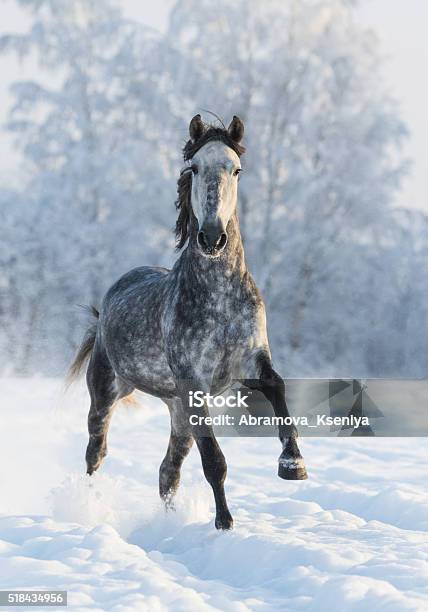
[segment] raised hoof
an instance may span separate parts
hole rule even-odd
[[[297,457],[295,458],[281,455],[279,459],[278,474],[279,477],[286,480],[303,480],[307,479],[307,474],[303,458],[301,457]]]
[[[278,467],[278,476],[283,479],[288,480],[304,480],[308,478],[307,473],[305,468],[290,469],[280,464]]]
[[[231,514],[220,517],[216,517],[215,522],[215,526],[217,530],[229,530],[233,529],[233,519],[231,515],[229,515]]]

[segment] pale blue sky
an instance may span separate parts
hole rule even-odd
[[[362,0],[356,12],[356,18],[376,31],[381,43],[381,48],[386,57],[385,78],[391,91],[400,103],[402,115],[410,131],[410,139],[405,151],[413,161],[413,168],[408,178],[404,181],[403,188],[397,200],[400,205],[422,208],[428,212],[428,191],[426,187],[426,175],[428,171],[427,156],[425,150],[428,137],[428,119],[427,115],[428,103],[428,37],[426,33],[426,25],[428,21],[428,0]],[[163,0],[155,3],[151,0],[122,0],[124,10],[129,16],[149,24],[158,29],[164,29],[169,8],[173,0]],[[21,76],[30,77],[35,67],[30,65],[25,70],[11,57],[2,56],[0,60],[0,121],[4,121],[6,110],[10,102],[8,87],[12,80]],[[28,22],[24,12],[18,8],[14,0],[1,0],[1,22],[0,31],[24,30]],[[0,168],[0,180],[14,175],[14,171],[19,163],[19,158],[13,153],[9,139],[2,136],[0,151],[2,162]]]

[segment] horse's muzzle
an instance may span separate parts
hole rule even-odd
[[[216,224],[204,224],[198,234],[197,239],[198,245],[203,254],[210,256],[219,256],[226,246],[228,237],[227,234],[222,227]]]

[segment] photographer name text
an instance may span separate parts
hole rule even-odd
[[[315,419],[310,419],[305,416],[282,417],[274,416],[254,416],[250,414],[240,415],[238,419],[229,414],[224,414],[213,416],[202,416],[192,413],[189,417],[189,423],[193,426],[244,426],[257,427],[261,426],[268,427],[289,426],[293,425],[297,427],[326,427],[330,426],[343,427],[350,427],[357,428],[370,425],[369,420],[367,416],[353,416],[355,415],[344,416],[316,415]]]

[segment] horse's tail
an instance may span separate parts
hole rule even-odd
[[[80,375],[84,365],[86,364],[89,359],[93,349],[95,341],[98,321],[99,317],[99,311],[93,306],[85,307],[84,308],[89,311],[96,320],[87,330],[73,362],[68,370],[67,379],[67,383],[70,384],[76,380]]]

